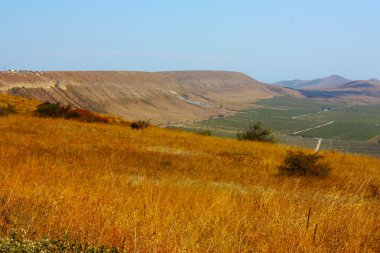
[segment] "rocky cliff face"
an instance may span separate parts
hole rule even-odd
[[[200,71],[178,72],[133,72],[119,71],[63,72],[21,73],[0,73],[0,91],[16,95],[46,101],[58,102],[92,110],[98,112],[109,113],[131,119],[150,119],[157,124],[176,123],[201,119],[221,114],[229,114],[247,106],[256,99],[269,98],[279,94],[280,92],[241,73],[231,72]]]

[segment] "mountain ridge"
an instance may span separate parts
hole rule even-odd
[[[346,78],[338,75],[331,75],[326,77],[309,80],[293,79],[295,80],[281,81],[274,84],[277,85],[293,88],[300,89],[320,89],[329,88],[333,86],[336,86],[344,84],[353,81],[351,80]]]

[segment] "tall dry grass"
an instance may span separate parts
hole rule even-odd
[[[127,127],[85,123],[56,119],[45,119],[15,115],[0,119],[0,235],[5,236],[14,230],[30,239],[46,236],[53,238],[68,237],[92,244],[123,247],[130,252],[171,252],[175,251],[206,252],[375,252],[380,250],[380,160],[372,158],[333,153],[326,153],[327,160],[333,168],[331,176],[321,179],[277,176],[277,169],[286,151],[285,146],[208,137],[156,128],[141,130],[132,130]]]
[[[17,111],[17,113],[26,114],[32,114],[32,112],[36,109],[37,105],[41,103],[40,101],[25,98],[21,97],[13,96],[5,94],[0,93],[0,110],[2,109],[6,109],[10,106],[14,107],[15,111]]]

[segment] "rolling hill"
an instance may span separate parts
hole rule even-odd
[[[74,72],[66,71],[61,72],[15,73],[0,73],[0,90],[6,93],[46,101],[59,102],[103,113],[109,113],[131,119],[151,119],[153,123],[164,124],[203,119],[211,116],[232,114],[241,109],[249,106],[249,104],[257,99],[274,97],[281,91],[287,93],[286,89],[279,90],[259,82],[244,74],[235,72],[207,71],[159,72],[96,71],[91,72],[81,71]]]

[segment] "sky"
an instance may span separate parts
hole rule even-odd
[[[188,70],[226,70],[243,72],[258,80],[271,83],[282,80],[296,79],[311,79],[336,74],[355,79],[380,78],[380,0],[163,0],[67,0],[63,1],[45,0],[0,0],[0,67],[8,69],[56,70],[128,70],[151,71]]]

